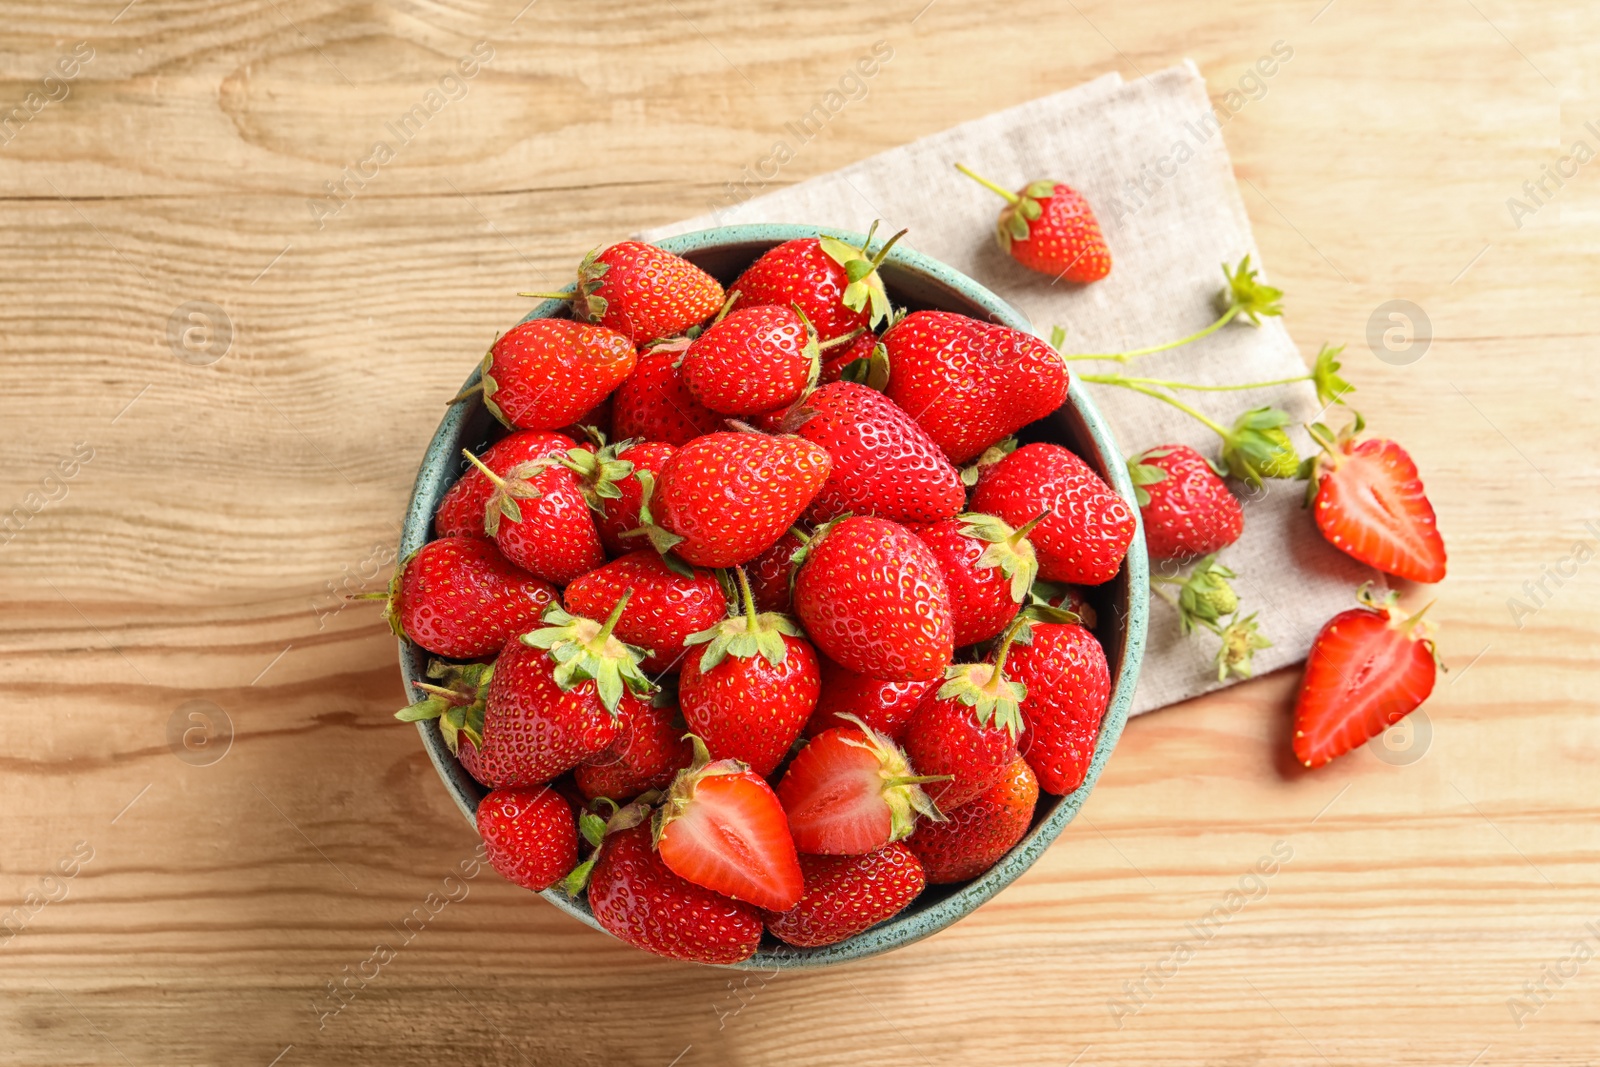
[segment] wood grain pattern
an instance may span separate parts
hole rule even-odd
[[[1595,9],[1571,2],[1310,0],[1209,5],[894,0],[877,6],[648,0],[628,5],[476,0],[61,3],[0,2],[0,109],[67,93],[0,137],[0,521],[0,685],[5,693],[0,771],[0,1062],[23,1064],[307,1064],[1081,1063],[1581,1064],[1594,1057],[1600,965],[1600,808],[1594,797],[1599,562],[1561,563],[1600,520],[1596,434],[1600,187],[1586,165],[1517,229],[1505,205],[1600,120]],[[784,183],[1113,69],[1130,78],[1192,56],[1220,100],[1279,39],[1295,54],[1225,128],[1248,209],[1302,344],[1345,340],[1362,411],[1405,441],[1425,472],[1453,557],[1435,614],[1453,671],[1425,711],[1433,739],[1422,760],[1395,767],[1364,751],[1312,775],[1285,762],[1293,676],[1280,674],[1134,722],[1084,812],[1042,862],[992,904],[937,938],[834,972],[744,978],[653,960],[581,927],[489,873],[446,881],[476,846],[409,731],[388,717],[402,699],[391,639],[369,608],[338,608],[330,590],[377,586],[426,436],[488,339],[525,310],[516,290],[558,284],[586,247],[705,209],[881,39],[894,58],[773,180]],[[482,41],[494,55],[359,187],[343,176]],[[1365,344],[1372,310],[1396,297],[1425,308],[1434,340],[1421,361],[1390,366]],[[175,358],[167,321],[190,300],[220,305],[233,331],[225,356],[202,367]],[[175,758],[169,739],[199,699],[227,713],[232,747],[205,767]],[[82,40],[94,53],[66,83],[43,79]],[[1543,579],[1538,609],[1516,619],[1506,602]],[[359,991],[335,1014],[326,987],[357,973]],[[63,479],[57,466],[81,444],[94,454]],[[310,207],[345,181],[337,215]]]

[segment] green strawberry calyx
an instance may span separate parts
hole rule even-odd
[[[976,485],[987,468],[999,463],[1007,456],[1018,448],[1019,441],[1014,437],[1009,437],[986,449],[972,464],[960,469],[960,479],[962,484],[970,488]]]
[[[893,309],[878,269],[892,248],[907,231],[903,229],[891,237],[875,252],[869,252],[879,221],[875,220],[861,246],[855,246],[841,239],[819,234],[819,246],[826,255],[844,268],[847,281],[842,297],[843,305],[853,311],[860,312],[870,307],[869,325],[875,327],[890,317]]]
[[[550,299],[565,301],[570,305],[573,317],[577,321],[593,324],[600,322],[608,307],[608,300],[598,293],[604,284],[603,278],[610,268],[609,264],[597,260],[600,249],[594,248],[585,255],[578,268],[576,284],[571,291],[549,292],[522,292],[517,295],[527,298]]]
[[[980,175],[959,162],[954,165],[958,171],[999,195],[1008,202],[1000,212],[996,227],[997,240],[1002,249],[1009,252],[1013,241],[1029,240],[1031,225],[1043,215],[1043,209],[1040,201],[1054,196],[1058,183],[1052,180],[1031,181],[1020,193],[1015,193]]]
[[[452,664],[436,660],[427,667],[427,675],[438,683],[414,683],[414,687],[425,694],[421,699],[394,714],[399,721],[416,722],[432,719],[437,720],[441,734],[453,755],[458,752],[460,739],[463,735],[476,747],[483,744],[482,733],[486,707],[486,693],[493,671],[493,663]]]
[[[1219,631],[1221,641],[1215,660],[1218,670],[1218,682],[1225,681],[1230,673],[1245,680],[1253,676],[1252,657],[1256,650],[1272,647],[1272,643],[1259,633],[1256,614],[1252,614],[1241,619],[1236,617]]]
[[[585,890],[607,835],[640,825],[648,819],[661,797],[660,791],[651,789],[622,808],[608,798],[597,798],[591,805],[608,805],[612,812],[607,818],[594,811],[585,809],[578,814],[578,827],[582,838],[594,848],[594,852],[585,860],[577,865],[560,883],[569,898],[575,898]]]
[[[485,406],[494,418],[508,429],[516,429],[493,397],[500,387],[492,372],[495,360],[494,349],[492,345],[480,362],[478,380],[468,386],[447,402],[447,406],[452,406],[480,393]]]
[[[652,503],[656,488],[656,478],[653,472],[641,469],[634,473],[641,486],[642,493],[639,514],[641,525],[633,530],[625,531],[621,536],[625,538],[644,535],[662,559],[663,563],[680,576],[693,577],[693,568],[673,551],[674,547],[683,542],[684,538],[660,526],[655,520],[652,509]]]
[[[1264,478],[1287,479],[1298,477],[1300,469],[1300,459],[1284,428],[1291,420],[1286,413],[1274,407],[1260,407],[1245,412],[1238,417],[1231,428],[1222,432],[1223,446],[1221,460],[1229,473],[1255,486],[1260,486]]]
[[[692,732],[683,736],[691,742],[693,755],[690,764],[678,772],[655,811],[652,826],[652,840],[657,846],[667,827],[674,821],[686,815],[694,801],[696,789],[701,781],[708,777],[739,775],[749,773],[749,766],[745,762],[732,758],[712,760],[703,739]]]
[[[1171,454],[1171,449],[1160,448],[1147,451],[1127,459],[1127,467],[1131,481],[1135,488],[1136,501],[1141,508],[1149,506],[1151,498],[1145,486],[1164,482],[1168,477],[1168,472],[1158,465],[1149,462],[1150,460],[1164,457]]]
[[[625,689],[645,695],[654,687],[639,666],[645,652],[621,641],[612,633],[634,592],[630,587],[619,600],[603,623],[571,615],[554,604],[543,615],[544,626],[521,636],[522,644],[545,650],[556,664],[552,678],[563,691],[569,691],[583,682],[593,681],[603,706],[614,715]]]
[[[1307,493],[1305,502],[1308,507],[1313,502],[1326,470],[1336,471],[1346,458],[1348,447],[1366,428],[1366,423],[1360,412],[1352,410],[1350,419],[1337,433],[1320,421],[1305,425],[1305,429],[1318,448],[1317,454],[1308,457],[1300,463],[1295,477],[1308,481]]]
[[[580,490],[591,509],[597,513],[603,513],[606,500],[621,500],[622,494],[619,484],[634,474],[634,464],[620,456],[637,442],[633,438],[606,445],[603,435],[596,432],[598,448],[593,451],[581,448],[573,448],[555,461],[570,470],[577,476]]]
[[[1199,559],[1186,578],[1156,579],[1160,581],[1180,584],[1177,601],[1182,632],[1187,635],[1200,627],[1220,633],[1219,620],[1238,611],[1239,601],[1228,580],[1237,577],[1236,573],[1216,561],[1216,553]]]
[[[1023,603],[1037,576],[1038,564],[1034,548],[1027,536],[1051,513],[1047,509],[1021,527],[1015,529],[998,517],[977,513],[969,513],[958,516],[963,536],[987,543],[975,566],[981,569],[999,568],[1002,574],[1010,579],[1010,594],[1013,601],[1019,604]]]
[[[951,775],[916,775],[904,752],[892,739],[877,731],[853,714],[840,713],[836,716],[854,725],[864,736],[860,739],[845,736],[844,743],[871,752],[879,763],[880,794],[891,812],[891,830],[889,842],[903,840],[914,831],[919,816],[934,822],[945,822],[947,818],[921,787],[925,784],[950,780]]]
[[[554,460],[535,460],[517,464],[503,476],[497,474],[468,449],[463,449],[464,457],[490,481],[493,490],[486,504],[484,526],[485,534],[491,538],[497,535],[502,517],[514,522],[522,522],[522,513],[517,501],[521,499],[536,499],[543,494],[530,480],[533,475],[553,464]]]
[[[881,342],[876,345],[868,356],[855,359],[846,364],[840,371],[840,380],[865,385],[879,392],[885,391],[890,379],[890,363],[887,347]]]
[[[946,670],[946,679],[937,692],[937,699],[956,699],[972,708],[979,724],[985,726],[992,724],[1005,729],[1015,738],[1023,731],[1019,703],[1026,698],[1026,685],[1006,678],[1003,669],[1009,649],[1014,642],[1030,643],[1031,637],[1028,620],[1020,615],[1007,629],[996,652],[992,663],[956,664]]]
[[[743,611],[686,638],[685,645],[705,645],[699,664],[701,673],[708,673],[730,655],[744,660],[760,655],[774,668],[781,666],[787,658],[786,637],[801,637],[802,631],[794,621],[781,613],[757,611],[750,586],[742,566],[735,569]]]

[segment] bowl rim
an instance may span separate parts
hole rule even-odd
[[[1096,783],[1126,724],[1142,664],[1148,613],[1148,565],[1142,523],[1122,454],[1106,421],[1076,375],[1071,375],[1067,403],[1083,422],[1115,491],[1128,502],[1136,520],[1136,532],[1123,564],[1129,599],[1111,696],[1085,780],[1075,791],[1055,799],[1055,807],[985,873],[923,909],[901,914],[834,945],[804,949],[781,945],[726,967],[741,970],[815,968],[875,956],[940,932],[993,898],[1037,861],[1076,815]],[[407,506],[397,557],[403,561],[429,539],[435,499],[457,477],[453,445],[475,402],[449,406],[427,447]],[[826,233],[863,246],[865,235],[831,227],[787,223],[722,225],[649,242],[679,256],[741,244],[772,244]],[[984,308],[994,322],[1037,336],[1027,317],[981,283],[939,261],[915,251],[902,241],[892,248],[885,262],[904,271],[928,276]],[[435,722],[415,723],[432,763],[463,816],[475,827],[476,792],[481,789],[449,751]],[[602,931],[585,904],[570,899],[556,886],[539,894],[569,916]],[[407,693],[420,678],[412,659],[427,659],[399,638],[399,659]],[[550,298],[535,305],[520,322],[553,316],[564,303]],[[474,367],[465,388],[477,383],[480,371]]]

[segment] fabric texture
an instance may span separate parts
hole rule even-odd
[[[732,223],[793,222],[864,232],[876,218],[881,236],[907,227],[906,244],[979,280],[1022,311],[1044,337],[1056,323],[1068,328],[1066,352],[1119,352],[1185,336],[1215,319],[1224,263],[1235,264],[1247,253],[1262,266],[1224,142],[1224,123],[1215,116],[1201,75],[1188,62],[1130,83],[1113,74],[898,147],[841,169],[718,211],[644,233],[650,239]],[[1233,481],[1246,513],[1243,537],[1218,557],[1235,572],[1242,613],[1256,612],[1263,635],[1274,644],[1254,654],[1256,675],[1302,661],[1322,623],[1352,604],[1359,583],[1379,576],[1326,544],[1303,508],[1304,482],[1269,481],[1264,491]],[[1114,261],[1109,277],[1086,287],[1073,286],[1024,269],[997,247],[992,228],[1002,200],[955,171],[957,161],[1012,189],[1043,177],[1065,182],[1083,194],[1097,213]],[[1276,380],[1306,373],[1307,367],[1281,318],[1254,327],[1240,319],[1197,343],[1135,360],[1125,373],[1205,384]],[[1148,642],[1133,713],[1153,710],[1223,686],[1213,664],[1218,639],[1209,633],[1180,634],[1176,609],[1152,596]],[[1089,386],[1126,456],[1161,444],[1187,444],[1216,457],[1220,443],[1213,431],[1157,400],[1107,385]],[[1292,439],[1303,457],[1313,446],[1301,426],[1323,411],[1310,383],[1238,392],[1185,392],[1180,397],[1226,427],[1246,409],[1272,404],[1290,413]],[[1073,372],[1116,372],[1116,363],[1074,362]],[[1181,570],[1152,561],[1152,574]]]

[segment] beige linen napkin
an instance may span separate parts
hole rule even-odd
[[[730,223],[797,222],[864,232],[878,218],[882,234],[908,227],[907,244],[981,281],[1026,314],[1042,336],[1056,323],[1068,327],[1068,352],[1118,352],[1181,337],[1212,321],[1224,263],[1260,259],[1204,81],[1190,62],[1131,83],[1113,74],[898,147],[829,174],[645,234],[646,240]],[[1379,576],[1327,545],[1302,507],[1303,482],[1269,482],[1264,492],[1233,483],[1245,502],[1245,534],[1219,558],[1240,575],[1234,582],[1243,613],[1253,612],[1273,646],[1255,653],[1256,674],[1302,661],[1321,623],[1350,605],[1359,582]],[[1096,209],[1113,256],[1114,268],[1107,279],[1081,289],[1023,269],[1001,252],[991,234],[1000,199],[957,173],[958,160],[1010,189],[1041,177],[1064,181],[1081,192]],[[1275,380],[1305,373],[1306,365],[1280,319],[1266,319],[1259,328],[1237,322],[1193,345],[1139,359],[1127,373],[1208,384]],[[1143,713],[1220,687],[1212,661],[1218,640],[1211,634],[1181,635],[1175,610],[1153,597],[1147,651],[1132,713]],[[1156,400],[1104,385],[1090,387],[1126,455],[1169,442],[1189,444],[1214,457],[1220,441],[1210,430]],[[1314,419],[1322,408],[1308,382],[1233,393],[1183,393],[1182,398],[1225,426],[1247,408],[1276,404],[1298,423]],[[1073,371],[1116,371],[1118,364],[1073,363]],[[1313,446],[1298,427],[1291,434],[1302,456]]]

